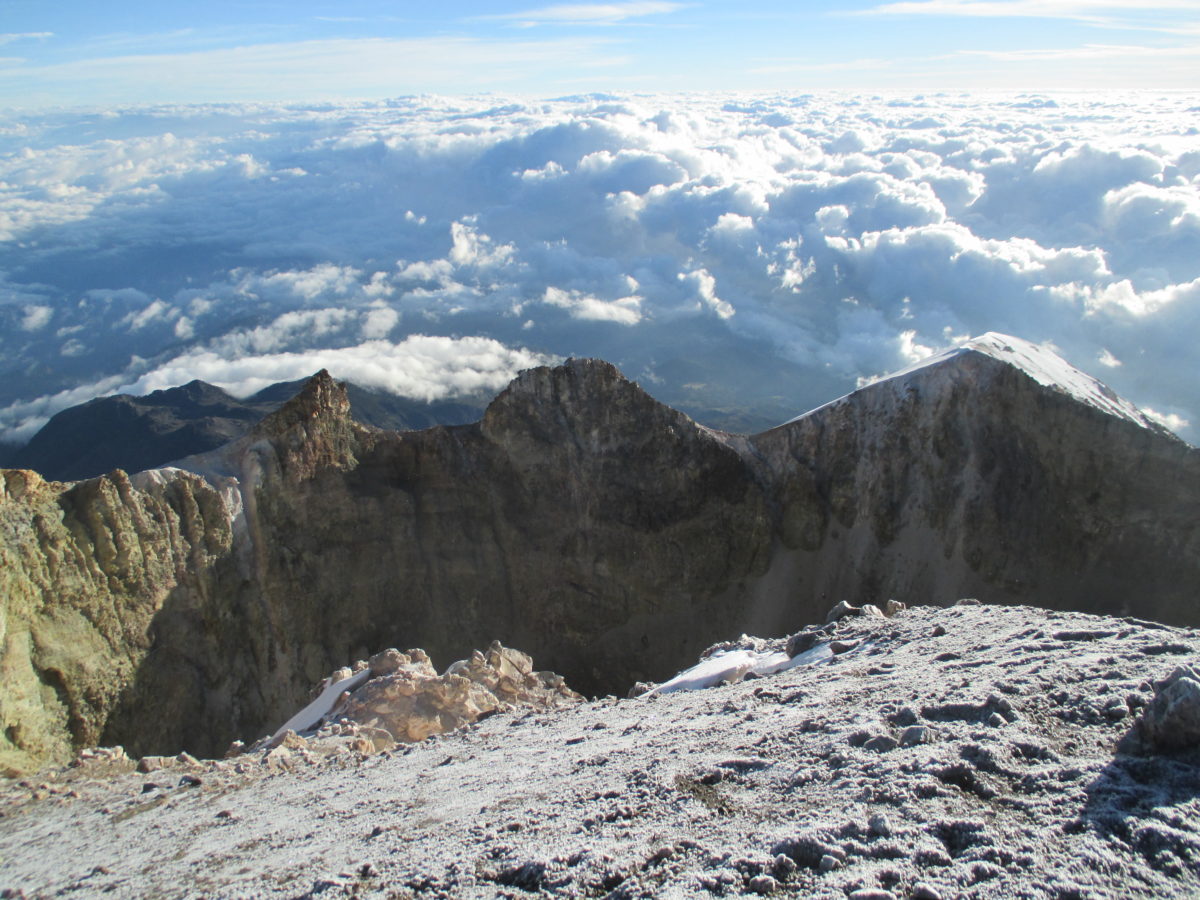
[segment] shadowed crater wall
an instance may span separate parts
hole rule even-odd
[[[739,632],[781,634],[822,617],[832,602],[946,602],[964,596],[1195,623],[1200,622],[1200,459],[1192,447],[1090,407],[985,354],[971,353],[901,379],[881,382],[762,435],[746,437],[717,433],[660,404],[606,363],[584,359],[522,373],[475,424],[396,434],[356,424],[344,389],[322,372],[292,401],[224,448],[131,479],[118,472],[70,488],[11,471],[1,507],[0,571],[6,588],[2,754],[10,767],[68,755],[74,746],[98,741],[123,743],[134,752],[219,754],[231,739],[257,737],[282,722],[329,670],[387,646],[424,646],[440,668],[493,639],[524,650],[584,693],[624,692],[635,679],[661,679],[693,661],[701,647]]]

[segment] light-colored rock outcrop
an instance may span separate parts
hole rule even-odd
[[[453,731],[486,715],[516,707],[549,710],[581,701],[582,697],[569,689],[562,677],[550,672],[534,672],[530,656],[494,641],[486,652],[475,651],[439,675],[422,649],[402,653],[390,649],[370,660],[371,678],[355,690],[332,712],[331,717],[388,732],[395,741],[406,743],[418,742],[432,735]]]

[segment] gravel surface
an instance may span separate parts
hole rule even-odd
[[[0,785],[0,886],[9,896],[228,897],[529,897],[766,895],[840,898],[1161,897],[1200,896],[1200,764],[1195,745],[1170,755],[1152,752],[1140,738],[1139,718],[1154,696],[1154,682],[1200,659],[1200,632],[1119,619],[1010,607],[914,608],[893,617],[844,619],[829,635],[843,652],[818,664],[708,690],[588,702],[554,713],[502,712],[457,732],[385,753],[282,751],[215,762],[181,761],[144,773],[116,754],[97,753],[71,767]]]

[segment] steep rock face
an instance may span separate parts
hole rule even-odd
[[[332,669],[388,646],[423,646],[436,658],[459,658],[495,639],[528,652],[584,693],[624,691],[635,680],[664,678],[713,640],[741,630],[778,635],[821,617],[834,602],[950,601],[962,596],[1137,615],[1184,623],[1200,622],[1200,453],[1111,410],[1098,387],[1036,378],[1039,370],[986,348],[967,350],[857,392],[767,433],[747,438],[716,433],[656,402],[607,363],[584,360],[522,373],[476,424],[405,433],[380,432],[353,423],[345,390],[322,372],[296,398],[234,443],[180,464],[191,472],[158,469],[131,482],[118,473],[78,485],[17,488],[5,505],[4,573],[19,600],[8,604],[5,666],[33,687],[3,707],[9,742],[30,758],[101,738],[137,752],[218,754],[232,738],[259,738],[305,704],[307,687]],[[78,610],[109,654],[75,652],[70,673],[17,651],[11,636]],[[21,730],[36,719],[48,736],[40,745]],[[58,589],[42,572],[62,568]]]
[[[626,678],[681,664],[718,628],[734,626],[743,611],[726,597],[739,597],[769,563],[770,522],[763,490],[734,449],[681,414],[660,405],[606,363],[575,361],[557,369],[527,373],[496,399],[481,424],[404,434],[371,432],[349,421],[339,388],[324,376],[252,434],[219,454],[184,462],[214,479],[235,477],[243,508],[234,529],[244,536],[242,546],[210,571],[215,584],[204,602],[179,591],[155,622],[155,651],[105,737],[137,749],[188,746],[211,754],[235,737],[252,737],[301,705],[306,688],[334,666],[389,645],[421,645],[437,658],[457,658],[494,639],[521,648],[586,692],[623,688]]]
[[[1200,452],[1126,416],[1115,416],[986,352],[972,350],[869,387],[752,439],[779,486],[781,551],[772,572],[801,596],[860,602],[975,596],[993,602],[1020,602],[1100,613],[1139,615],[1177,624],[1200,622]]]
[[[80,746],[96,745],[113,710],[132,682],[150,647],[149,627],[172,591],[185,587],[199,598],[207,596],[207,571],[214,560],[229,552],[231,534],[225,508],[216,492],[198,476],[182,472],[170,479],[142,478],[139,487],[122,471],[75,485],[44,481],[33,472],[6,469],[0,478],[0,639],[0,767],[21,771],[42,760],[65,760]]]

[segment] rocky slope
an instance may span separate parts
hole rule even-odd
[[[303,703],[308,686],[332,669],[388,646],[423,646],[436,658],[459,658],[494,639],[524,649],[583,693],[623,692],[636,679],[661,679],[728,633],[784,634],[835,602],[946,601],[966,594],[990,601],[1133,614],[1175,623],[1200,623],[1200,452],[1140,422],[1092,381],[1029,344],[993,336],[751,438],[717,433],[660,404],[606,363],[584,360],[522,373],[475,424],[399,434],[365,428],[352,420],[347,392],[322,372],[295,399],[227,447],[130,480],[117,473],[72,487],[48,485],[1,503],[3,572],[17,603],[7,600],[1,750],[15,767],[99,739],[141,752],[218,754],[231,740],[267,734]],[[42,648],[105,646],[112,662],[93,669],[91,649],[69,664]]]
[[[1200,656],[1200,632],[1119,619],[1012,606],[915,607],[890,618],[846,618],[820,639],[842,650],[816,664],[710,690],[595,701],[552,712],[502,712],[458,732],[382,753],[296,751],[207,762],[185,759],[141,774],[119,753],[89,753],[79,764],[0,788],[0,887],[29,896],[118,897],[663,897],[760,895],[888,900],[895,898],[1166,898],[1200,894],[1200,762],[1195,747],[1181,753],[1148,742],[1142,721],[1173,688],[1156,688],[1181,663]]]

